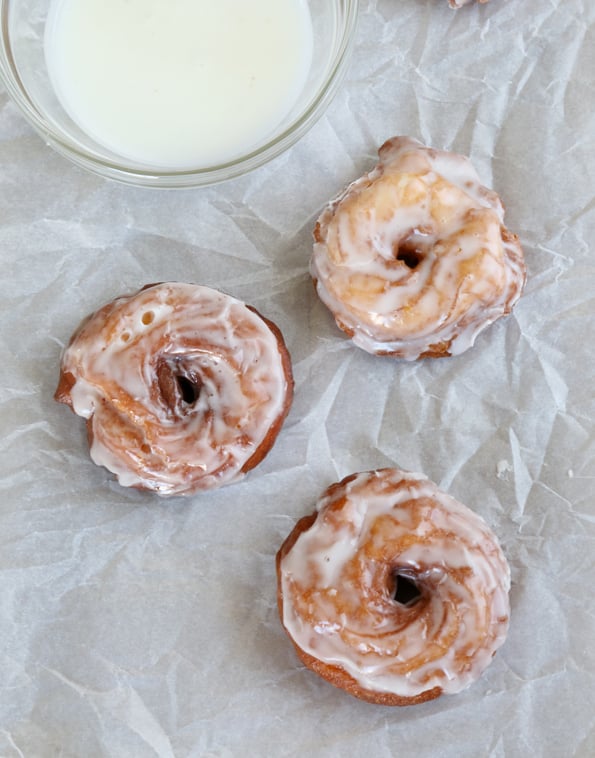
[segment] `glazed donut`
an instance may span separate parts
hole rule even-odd
[[[371,353],[390,355],[410,360],[459,354],[470,347],[481,330],[509,311],[520,296],[525,282],[525,267],[519,239],[503,226],[504,207],[495,193],[482,186],[468,158],[425,147],[409,137],[396,137],[386,142],[379,150],[379,164],[370,172],[353,183],[325,208],[316,225],[310,271],[321,299],[334,315],[338,326],[348,334],[356,345]]]
[[[319,501],[315,513],[300,520],[277,553],[278,605],[282,623],[304,664],[334,685],[363,700],[384,705],[415,704],[464,689],[479,677],[505,639],[509,620],[510,571],[496,538],[479,516],[437,488],[424,476],[392,468],[352,475],[328,488]]]
[[[60,378],[54,399],[69,405],[75,413],[87,419],[91,458],[111,471],[122,485],[154,491],[160,495],[185,495],[235,482],[262,460],[273,444],[291,405],[293,386],[290,358],[279,329],[249,306],[209,287],[180,283],[149,285],[133,295],[120,297],[94,313],[79,328],[62,356]]]

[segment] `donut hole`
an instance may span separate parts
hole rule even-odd
[[[199,382],[193,380],[184,375],[178,375],[175,377],[183,404],[192,405],[197,402],[200,395],[201,386]]]
[[[187,370],[180,360],[160,358],[157,362],[156,369],[156,374],[158,389],[162,403],[175,415],[180,414],[184,415],[198,400],[202,389],[202,382],[191,370]]]
[[[411,240],[405,240],[396,246],[396,260],[403,262],[407,267],[413,270],[418,267],[425,257],[425,252]]]
[[[142,315],[141,319],[142,323],[147,326],[151,324],[154,320],[154,313],[151,311],[147,311]]]
[[[394,587],[392,594],[393,599],[400,605],[411,607],[418,603],[422,597],[421,591],[412,576],[397,572],[393,575]]]
[[[432,250],[433,245],[435,241],[435,236],[433,228],[429,225],[425,226],[411,228],[393,244],[393,253],[396,260],[405,264],[409,269],[414,270],[421,264]]]

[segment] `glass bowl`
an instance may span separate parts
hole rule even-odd
[[[292,108],[274,130],[244,153],[225,162],[172,169],[157,167],[124,158],[97,142],[74,122],[60,103],[51,82],[45,57],[44,36],[51,0],[0,0],[1,39],[0,44],[0,77],[10,96],[30,123],[50,146],[76,164],[102,176],[137,186],[183,188],[205,186],[239,176],[264,164],[286,150],[305,134],[324,112],[336,91],[344,73],[354,36],[359,0],[303,0],[309,8],[313,33],[313,51],[305,83]]]

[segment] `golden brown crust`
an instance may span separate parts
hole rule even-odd
[[[401,706],[416,705],[439,697],[442,693],[442,689],[438,687],[433,688],[417,696],[408,698],[385,692],[375,692],[371,690],[362,688],[354,679],[341,668],[324,663],[304,652],[294,643],[297,654],[301,661],[309,668],[331,684],[357,698],[376,705]]]
[[[246,473],[257,466],[266,456],[272,447],[288,414],[293,401],[294,389],[294,382],[290,355],[281,332],[277,325],[262,315],[257,309],[248,305],[247,308],[263,320],[276,338],[282,365],[287,384],[287,388],[284,405],[278,417],[272,424],[266,436],[255,452],[243,466],[242,471]]]
[[[313,513],[300,519],[282,544],[276,556],[277,602],[281,622],[302,663],[329,683],[368,703],[403,706],[426,702],[446,693],[460,692],[479,677],[505,639],[509,620],[510,570],[495,536],[478,515],[448,495],[424,476],[391,467],[352,474],[323,492]]]
[[[54,394],[54,399],[58,402],[65,404],[72,408],[71,390],[76,382],[76,379],[71,372],[64,372],[61,368],[59,378],[59,382],[56,390]]]
[[[324,663],[301,649],[288,633],[299,658],[307,667],[331,684],[357,698],[373,704],[392,706],[404,706],[418,704],[439,697],[442,693],[441,687],[435,687],[414,697],[405,697],[385,692],[376,692],[362,687],[341,667]],[[310,515],[301,518],[281,546],[276,556],[277,586],[277,604],[282,625],[287,633],[283,620],[283,596],[281,580],[281,562],[284,557],[292,548],[301,534],[309,529],[316,522],[317,515],[316,511]],[[354,479],[354,475],[350,475],[340,482],[333,484],[327,490],[325,494],[330,494],[333,490],[341,488],[350,481]]]
[[[455,356],[471,347],[479,333],[496,320],[509,313],[523,291],[526,273],[519,238],[503,226],[503,204],[495,192],[482,185],[467,157],[423,146],[413,139],[398,136],[387,140],[379,149],[379,162],[366,174],[357,179],[326,205],[314,226],[310,271],[318,296],[332,314],[338,327],[359,347],[375,355],[411,359]]]
[[[275,409],[277,414],[266,427],[260,426],[257,441],[248,430],[240,439],[245,449],[252,448],[251,454],[236,471],[240,474],[245,474],[261,462],[273,446],[291,407],[294,389],[294,383],[290,355],[280,330],[275,324],[249,305],[241,304],[264,323],[260,330],[264,334],[268,330],[273,339],[269,355],[275,354],[275,343],[278,357],[275,367],[280,385],[285,385]],[[109,415],[115,419],[113,426],[116,432],[110,435],[117,441],[117,447],[122,450],[122,460],[126,462],[134,456],[135,471],[145,472],[135,460],[141,460],[141,453],[149,457],[152,451],[151,444],[158,432],[156,423],[151,426],[151,440],[148,439],[149,416],[152,424],[154,413],[136,401],[131,423],[116,423],[123,408],[125,417],[128,409],[126,391],[118,396],[119,410],[115,408],[101,396],[94,401],[101,404],[104,419]],[[148,348],[138,356],[138,360],[146,360],[147,350],[153,358],[150,371],[154,378],[153,384],[160,406],[166,407],[171,418],[179,418],[181,424],[186,415],[183,408],[179,411],[181,391],[170,361],[160,357],[156,349]],[[145,285],[133,293],[121,296],[109,302],[83,320],[70,339],[68,348],[78,339],[82,339],[90,325],[99,333],[105,329],[104,339],[110,344],[116,339],[122,339],[122,333],[112,334],[109,321],[122,303],[129,302],[142,293],[155,287],[177,285],[160,282]],[[67,366],[63,355],[57,389],[53,398],[74,410],[72,390],[77,380],[76,371]],[[201,485],[200,478],[204,466],[195,466],[199,479],[190,471],[193,478],[186,491],[175,490],[172,494],[187,494],[201,488],[208,489],[217,485]],[[165,471],[169,466],[169,461],[180,470],[187,463],[183,456],[176,455],[158,462],[158,472]],[[95,429],[95,413],[86,421],[89,446],[93,447],[94,440],[106,440]],[[188,369],[185,377],[198,395],[203,385],[201,376]],[[142,490],[157,491],[154,481],[150,477],[143,481],[128,485]],[[255,393],[251,403],[259,403],[264,400]],[[219,448],[213,443],[212,448],[215,452],[222,447],[218,442]],[[159,488],[159,494],[171,494]],[[92,345],[86,345],[82,350],[91,349]],[[140,451],[138,456],[133,452],[129,455],[128,451]],[[154,470],[151,465],[147,470],[150,474]],[[233,356],[233,349],[229,347],[228,352]],[[214,471],[212,476],[217,476],[218,471]],[[185,312],[181,310],[183,322]]]

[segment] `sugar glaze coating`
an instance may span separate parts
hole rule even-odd
[[[278,328],[242,302],[208,287],[181,283],[163,283],[145,288],[133,295],[121,297],[103,307],[80,326],[63,355],[56,399],[70,405],[75,413],[87,419],[92,461],[111,470],[122,485],[152,490],[161,495],[189,494],[237,481],[264,457],[273,443],[290,406],[293,388],[289,356]]]
[[[300,521],[278,553],[278,597],[282,622],[303,661],[320,675],[359,698],[390,705],[407,705],[464,689],[479,677],[505,639],[509,618],[510,570],[495,537],[479,516],[440,490],[425,477],[393,468],[356,474],[331,487],[321,497],[315,514]],[[414,604],[404,605],[394,599],[398,575],[414,581],[421,596]]]
[[[408,137],[396,137],[386,142],[379,150],[379,164],[370,172],[347,187],[320,215],[314,233],[315,240],[310,268],[320,298],[333,314],[337,323],[358,346],[374,354],[387,354],[409,360],[458,354],[470,348],[479,332],[512,309],[522,292],[525,280],[525,267],[519,239],[503,226],[504,209],[498,196],[482,185],[467,157],[428,148]]]

